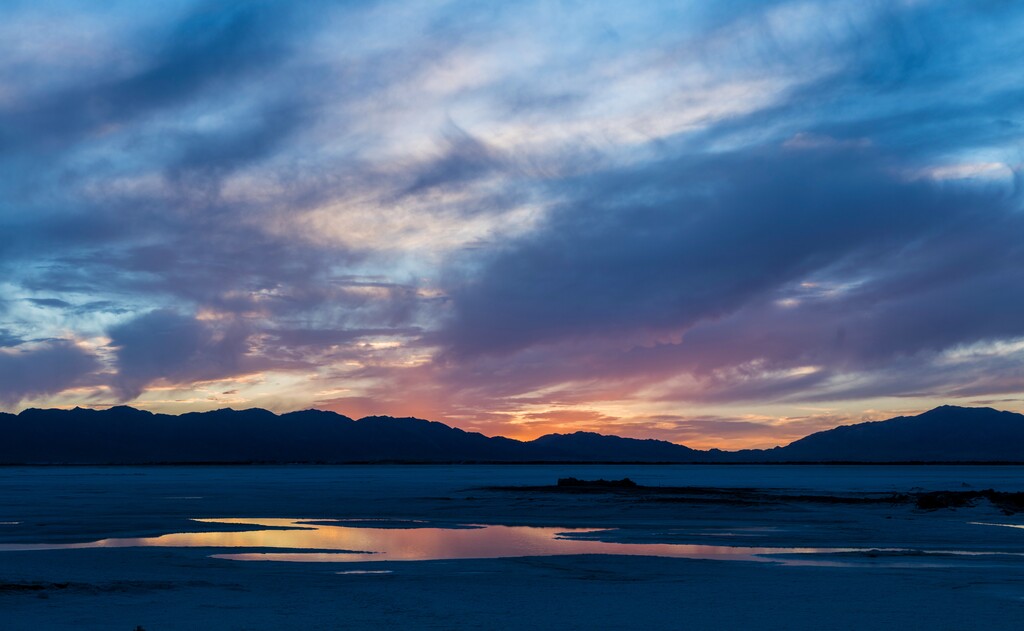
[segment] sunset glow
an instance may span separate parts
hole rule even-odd
[[[211,6],[185,0],[159,3],[12,3],[0,29],[0,410],[123,404],[163,412],[260,407],[279,412],[318,407],[348,415],[414,416],[519,440],[576,430],[667,440],[698,448],[772,447],[836,425],[917,413],[944,403],[1024,411],[1024,215],[1021,204],[1019,69],[1024,56],[1024,10],[1015,3],[829,1],[725,4],[705,2],[585,3],[240,3]]]

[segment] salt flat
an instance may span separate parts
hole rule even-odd
[[[551,485],[560,477],[631,479],[645,485],[758,489],[795,495],[850,497],[922,490],[1024,490],[1024,469],[1017,467],[943,466],[464,466],[0,468],[0,548],[31,544],[79,544],[114,538],[143,538],[193,532],[237,533],[215,537],[210,547],[117,547],[0,551],[0,628],[7,629],[270,629],[333,629],[390,626],[428,628],[870,628],[987,629],[1016,628],[1024,618],[1024,542],[1023,518],[980,501],[974,507],[928,510],[881,501],[860,504],[765,500],[751,503],[668,501],[610,493],[576,494],[492,490],[485,487]],[[743,549],[814,548],[855,550],[723,560],[594,554],[524,556],[425,560],[368,560],[308,563],[214,558],[222,554],[315,553],[322,545],[303,538],[299,548],[280,548],[273,532],[296,520],[337,520],[348,529],[418,529],[419,534],[450,533],[447,528],[483,525],[595,530],[565,535],[573,540],[600,542],[603,547],[668,544]]]

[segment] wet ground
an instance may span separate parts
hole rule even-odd
[[[1024,617],[1024,517],[976,492],[1014,493],[1024,490],[1024,470],[1012,467],[970,467],[458,466],[454,467],[260,467],[0,468],[0,628],[7,629],[283,629],[332,629],[398,625],[432,628],[701,628],[1015,628]],[[629,477],[648,490],[564,492],[550,488],[569,475],[584,479]],[[948,490],[964,498],[933,509],[906,499]]]

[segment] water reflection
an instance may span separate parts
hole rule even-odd
[[[1011,528],[1020,529],[1024,529],[1024,524],[1013,524],[1001,523],[979,522],[969,522],[973,525],[993,526]]]
[[[690,558],[765,561],[760,555],[785,553],[802,554],[821,552],[853,552],[851,548],[783,548],[718,546],[683,544],[642,544],[573,539],[573,535],[599,532],[603,529],[508,526],[473,526],[458,528],[417,527],[409,528],[353,527],[334,520],[253,519],[195,519],[199,522],[263,527],[252,530],[173,533],[154,537],[132,538],[110,538],[90,542],[59,544],[0,544],[0,551],[140,547],[265,548],[294,550],[290,552],[252,552],[217,554],[212,556],[225,559],[318,562],[466,559],[587,554],[640,555]]]
[[[805,565],[839,565],[836,561],[808,560],[805,555],[822,554],[865,553],[903,554],[911,551],[900,549],[754,547],[602,541],[578,536],[587,533],[607,533],[606,538],[613,538],[616,532],[603,529],[478,525],[450,528],[399,525],[395,527],[353,526],[338,520],[258,519],[224,518],[194,520],[203,523],[249,526],[254,528],[231,531],[183,532],[151,537],[102,539],[98,541],[75,543],[2,544],[0,551],[55,550],[93,548],[156,547],[221,548],[249,549],[244,552],[213,554],[215,558],[252,561],[259,560],[309,562],[409,561],[593,554],[654,556],[699,559],[766,561]],[[769,559],[764,555],[787,555],[783,558]]]

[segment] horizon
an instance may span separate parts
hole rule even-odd
[[[603,436],[627,438],[642,440],[658,440],[701,451],[715,450],[719,451],[732,452],[748,449],[759,450],[769,450],[786,446],[813,434],[843,426],[843,424],[815,431],[782,444],[759,447],[743,447],[730,449],[713,446],[702,447],[650,437],[629,436],[586,430],[575,430],[571,432],[551,432],[527,438],[520,438],[496,434],[489,434],[478,432],[488,438],[504,438],[522,442],[530,442],[539,438],[556,435],[571,435],[581,433],[595,433]],[[450,428],[461,429],[457,426],[432,419],[414,416],[396,416],[385,414],[374,414],[358,417],[347,415],[339,411],[314,408],[303,408],[282,412],[277,412],[261,408],[239,408],[226,407],[208,410],[183,412],[168,415],[176,416],[224,411],[239,413],[254,411],[271,413],[278,417],[288,414],[307,412],[323,412],[337,415],[355,422],[376,418],[407,419],[440,423]],[[154,412],[126,404],[119,404],[106,407],[94,407],[78,406],[55,408],[24,408],[17,412],[8,412],[15,415],[32,410],[43,411],[72,411],[76,410],[105,411],[117,408],[124,408],[151,414],[168,414],[160,412]],[[898,418],[917,416],[947,408],[966,410],[990,410],[998,412],[1013,412],[985,406],[979,407],[972,407],[947,404],[943,404],[916,414],[908,414],[880,420],[894,420]]]
[[[0,310],[0,410],[125,404],[165,414],[243,406],[276,411],[309,407],[363,416],[382,410],[515,439],[584,431],[727,449],[771,447],[835,426],[918,413],[948,402],[1024,412],[1024,201],[1018,76],[1024,57],[1024,6],[1015,3],[795,1],[769,0],[724,6],[703,2],[490,3],[224,3],[187,0],[146,4],[61,0],[7,3],[0,11]]]

